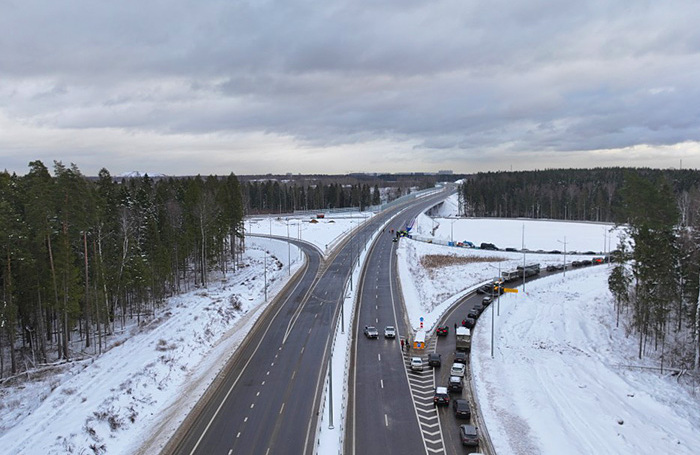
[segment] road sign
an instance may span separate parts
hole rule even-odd
[[[509,293],[518,293],[518,291],[517,289],[509,288],[502,288],[504,292]]]

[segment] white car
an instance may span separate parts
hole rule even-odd
[[[396,337],[396,332],[394,326],[386,326],[384,332],[384,337],[386,338],[390,338],[392,339]]]
[[[453,364],[450,370],[450,376],[465,377],[466,367],[464,364],[460,363],[453,363]]]
[[[414,357],[411,359],[411,363],[410,367],[412,371],[418,371],[422,372],[423,370],[423,363],[422,358],[418,357]]]

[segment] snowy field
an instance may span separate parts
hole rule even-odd
[[[45,372],[31,375],[32,379],[0,388],[0,452],[4,454],[40,454],[89,453],[134,454],[148,441],[147,448],[141,453],[156,453],[168,439],[240,343],[267,305],[264,298],[263,264],[267,263],[268,290],[269,300],[279,291],[287,280],[290,272],[286,263],[288,253],[287,242],[248,238],[243,269],[209,286],[171,298],[155,318],[140,326],[127,327],[127,334],[111,340],[109,350],[101,356],[49,368]],[[291,274],[301,265],[299,250],[291,248]]]
[[[528,284],[528,293],[505,297],[497,321],[497,356],[490,359],[490,331],[489,311],[484,314],[475,334],[473,356],[475,379],[489,431],[499,453],[694,453],[700,433],[699,400],[667,376],[619,367],[634,362],[634,340],[625,340],[623,332],[600,320],[612,310],[605,266],[567,272],[566,283],[560,276]],[[291,259],[291,273],[301,266],[301,253],[283,242],[251,238],[247,239],[246,267],[211,286],[171,298],[155,319],[140,327],[127,327],[130,337],[113,340],[108,353],[50,369],[59,374],[38,373],[29,381],[6,385],[0,391],[0,452],[10,454],[104,453],[112,454],[157,453],[240,343],[266,306],[261,276],[264,262],[267,266],[270,300],[289,278],[287,258]],[[498,264],[504,270],[521,263],[522,253],[488,252],[403,240],[399,244],[399,268],[411,324],[416,328],[420,317],[425,317],[429,328],[457,297],[498,274]],[[566,238],[569,251],[603,250],[603,229],[609,245],[616,246],[616,235],[600,224],[514,220],[453,220],[449,202],[436,220],[423,216],[416,220],[415,230],[426,236],[435,228],[436,239],[457,239],[520,247],[523,223],[527,249],[564,249],[557,241]],[[327,253],[371,214],[355,212],[312,221],[310,216],[295,218],[253,218],[245,222],[249,232],[308,240]],[[461,265],[427,271],[417,266],[422,258],[431,254],[498,256],[496,263]],[[337,381],[341,391],[334,394],[335,430],[329,432],[324,398],[320,453],[336,453],[342,436],[339,414],[343,408],[342,380]],[[333,376],[340,379],[347,366],[347,338],[337,337]],[[527,254],[527,262],[562,262],[563,256]],[[348,295],[346,314],[352,313],[352,295]]]
[[[671,374],[631,366],[659,367],[653,359],[637,360],[636,336],[626,337],[623,325],[615,327],[613,299],[607,288],[608,265],[568,270],[566,276],[559,275],[526,284],[527,293],[503,294],[495,324],[495,357],[491,358],[491,310],[484,311],[475,330],[471,359],[477,398],[482,408],[487,429],[498,454],[686,454],[697,453],[700,446],[700,385],[681,383]],[[426,328],[432,329],[443,313],[460,297],[498,274],[497,263],[504,271],[522,263],[523,253],[492,252],[451,247],[401,239],[398,253],[401,282],[411,325],[417,330],[422,316]],[[602,251],[604,229],[609,243],[614,249],[620,232],[602,224],[513,220],[455,220],[446,218],[456,209],[447,202],[435,221],[427,216],[417,218],[414,230],[428,236],[437,224],[435,239],[449,239],[451,229],[457,239],[495,243],[500,247],[512,245],[519,248],[525,223],[526,248],[548,250],[561,249],[560,238],[579,251]],[[496,257],[498,262],[457,265],[428,270],[419,266],[422,258],[435,254],[443,255]],[[539,262],[544,266],[564,260],[562,255],[528,254],[527,262]],[[567,262],[584,257],[567,256]]]
[[[504,294],[496,321],[494,359],[490,355],[492,311],[488,310],[481,316],[473,339],[472,367],[478,397],[488,430],[498,454],[697,454],[700,446],[700,387],[693,394],[691,384],[681,385],[672,374],[629,368],[633,365],[660,366],[651,359],[637,360],[637,337],[626,337],[624,327],[616,328],[613,301],[606,285],[609,270],[606,265],[570,271],[565,279],[560,276],[547,277],[529,284],[525,295]]]
[[[312,215],[300,216],[290,215],[259,217],[252,217],[245,220],[245,228],[247,233],[283,237],[306,241],[314,244],[321,250],[324,255],[331,251],[345,235],[356,229],[373,215],[371,212],[350,211],[336,213],[328,212],[324,213],[324,218],[319,219]]]

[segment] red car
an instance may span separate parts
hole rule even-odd
[[[441,326],[443,327],[438,327],[436,331],[437,336],[447,336],[449,331],[449,327],[447,326]]]

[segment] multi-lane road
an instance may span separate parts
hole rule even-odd
[[[290,289],[273,302],[226,367],[222,375],[165,448],[163,453],[192,454],[313,454],[323,380],[327,368],[332,338],[350,271],[358,253],[357,240],[367,238],[398,213],[428,208],[448,195],[444,192],[387,210],[370,219],[324,262],[316,249],[302,242],[296,242],[308,256],[308,263],[301,277],[293,282]],[[397,349],[394,353],[397,372],[403,374],[400,353]],[[368,267],[386,268],[385,280],[389,286],[390,267],[374,263]],[[385,235],[380,243],[392,244],[391,239]],[[396,399],[397,406],[405,405],[406,399]],[[412,407],[405,412],[412,414],[415,422],[415,412]],[[418,437],[414,444],[423,444]],[[407,453],[414,453],[416,445]],[[395,325],[402,327],[398,319]],[[368,292],[364,285],[363,294]],[[403,431],[402,438],[408,439]]]

